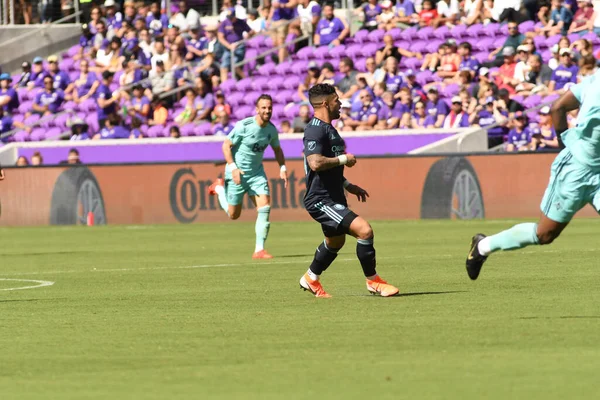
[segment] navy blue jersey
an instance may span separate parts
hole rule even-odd
[[[345,153],[345,142],[333,126],[314,117],[305,128],[303,141],[304,145],[304,163],[306,175],[306,191],[304,199],[305,207],[308,209],[315,204],[325,199],[329,199],[339,204],[347,206],[343,185],[344,181],[344,166],[338,166],[327,170],[316,172],[311,170],[308,164],[307,157],[314,154],[318,154],[330,158],[336,157]]]

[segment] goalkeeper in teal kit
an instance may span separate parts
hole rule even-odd
[[[265,149],[270,145],[273,149],[277,161],[280,166],[280,178],[284,180],[286,189],[288,182],[284,155],[280,145],[277,128],[270,122],[272,114],[272,98],[267,95],[261,95],[256,102],[256,116],[239,121],[225,140],[223,146],[224,157],[226,162],[225,179],[218,179],[209,187],[209,194],[218,196],[219,204],[232,220],[238,219],[241,214],[243,198],[245,193],[249,195],[257,208],[256,233],[256,247],[253,255],[253,259],[269,259],[273,257],[263,248],[268,235],[270,224],[269,220],[270,212],[270,194],[268,182],[262,162]]]

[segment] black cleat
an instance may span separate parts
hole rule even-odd
[[[466,260],[466,266],[467,272],[471,280],[476,280],[480,273],[482,267],[484,263],[487,259],[487,256],[483,256],[479,253],[478,246],[479,242],[486,237],[484,234],[479,233],[472,237],[470,250]]]

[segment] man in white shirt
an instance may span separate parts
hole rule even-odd
[[[438,18],[436,22],[436,26],[440,26],[448,24],[453,26],[457,21],[460,15],[459,3],[458,0],[440,0],[437,5]]]
[[[169,60],[169,55],[165,48],[164,42],[161,40],[157,40],[154,44],[154,51],[151,60],[152,71],[156,69],[157,62],[160,60],[163,64],[167,64]]]
[[[318,2],[314,0],[299,0],[299,3],[297,7],[297,13],[300,18],[301,22],[301,27],[303,34],[308,35],[312,35],[317,24],[320,18],[322,10]]]
[[[171,17],[170,22],[173,25],[178,27],[180,32],[186,32],[192,29],[200,27],[200,14],[196,11],[194,9],[188,8],[186,1],[179,1],[178,5],[180,11],[176,14]]]
[[[522,18],[519,13],[522,5],[522,0],[503,0],[501,1],[495,1],[492,10],[492,15],[493,19],[499,22],[502,22],[506,20],[511,21],[515,21],[519,22]]]

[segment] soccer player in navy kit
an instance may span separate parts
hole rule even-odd
[[[345,152],[345,143],[335,128],[331,125],[331,121],[339,118],[341,103],[334,87],[328,84],[318,84],[309,89],[309,100],[314,110],[314,117],[305,128],[304,139],[304,163],[306,175],[306,193],[304,199],[304,204],[311,217],[321,224],[325,239],[318,247],[309,269],[300,279],[300,287],[312,293],[317,297],[331,297],[323,288],[319,280],[320,276],[331,264],[344,244],[346,235],[350,235],[357,238],[357,255],[365,274],[367,288],[370,292],[384,297],[395,296],[399,290],[386,282],[377,275],[375,251],[373,244],[373,230],[367,221],[348,209],[344,191],[357,196],[358,200],[364,202],[369,195],[365,190],[347,181],[344,177],[344,166],[353,167],[357,161],[355,156]]]

